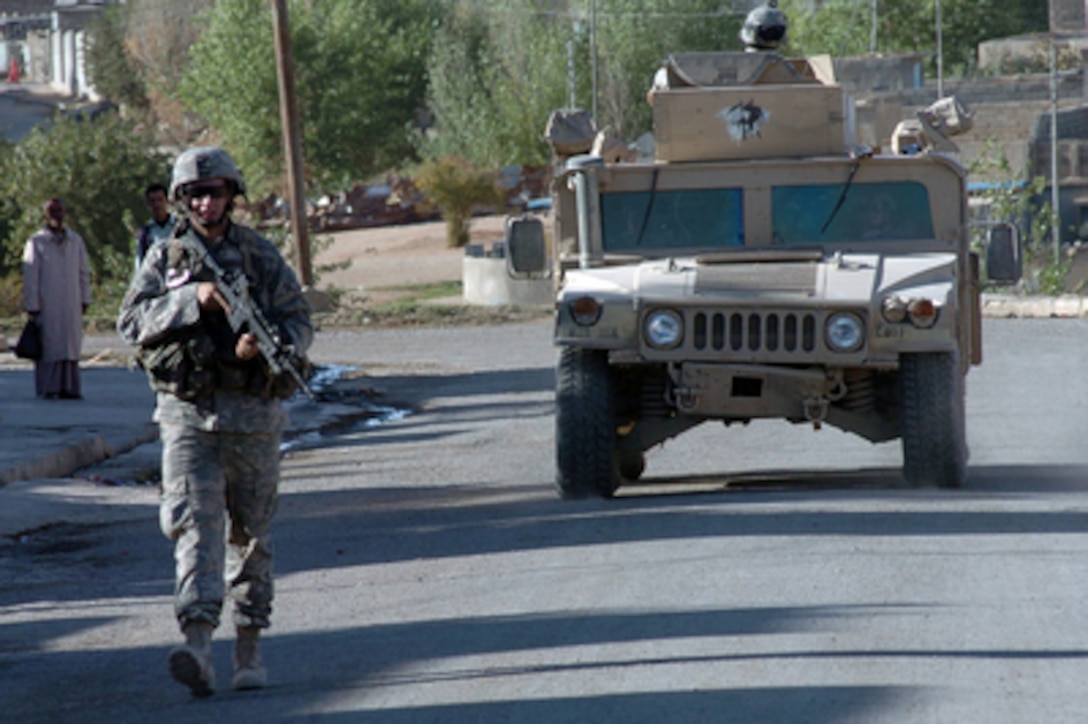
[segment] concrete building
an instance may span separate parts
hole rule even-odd
[[[11,59],[15,58],[21,67],[23,81],[45,83],[62,93],[76,97],[97,100],[97,95],[86,71],[85,53],[87,25],[108,5],[117,0],[5,0],[0,9],[0,68],[6,69]]]

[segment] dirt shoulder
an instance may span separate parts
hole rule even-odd
[[[406,225],[359,229],[315,235],[313,243],[316,252],[313,260],[319,290],[333,287],[345,290],[349,306],[369,306],[393,302],[411,295],[411,288],[446,283],[459,283],[462,278],[462,262],[465,252],[463,248],[451,248],[447,245],[445,223],[438,221]],[[480,244],[487,248],[503,238],[505,215],[475,217],[470,225],[471,243]],[[341,264],[350,260],[350,265],[343,269],[321,270],[321,266]]]

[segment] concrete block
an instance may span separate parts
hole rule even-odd
[[[1052,299],[1052,312],[1051,316],[1071,318],[1083,316],[1084,312],[1084,305],[1082,297],[1071,295],[1063,295]]]
[[[511,305],[545,306],[553,304],[555,296],[553,278],[521,279],[511,278],[507,272],[507,261],[502,258],[476,257],[465,256],[462,263],[463,298],[467,303],[490,306]]]

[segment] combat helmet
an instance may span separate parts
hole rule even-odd
[[[765,4],[750,11],[745,20],[739,34],[741,40],[744,44],[746,51],[771,51],[775,50],[784,43],[787,32],[787,18],[784,12],[778,9],[778,0],[767,0]]]
[[[224,149],[217,147],[207,146],[188,149],[179,155],[174,164],[169,194],[170,198],[175,201],[180,199],[182,190],[187,185],[198,181],[215,178],[223,178],[234,184],[235,194],[246,194],[246,185],[241,172],[231,156]]]

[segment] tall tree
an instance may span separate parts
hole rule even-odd
[[[443,5],[425,0],[291,0],[289,10],[298,98],[309,184],[315,189],[340,188],[402,162],[411,154],[410,127],[423,106],[426,86],[425,66],[433,30],[444,11]],[[278,189],[282,184],[283,162],[271,17],[265,0],[234,0],[216,4],[205,16],[207,27],[191,50],[189,64],[179,86],[179,97],[205,120],[236,157],[257,190]]]
[[[739,50],[737,35],[744,14],[719,0],[596,0],[596,16],[590,17],[588,3],[546,3],[535,0],[505,0],[482,7],[477,3],[463,1],[438,32],[429,66],[429,107],[436,121],[420,148],[428,159],[456,152],[480,166],[546,162],[549,151],[540,138],[550,111],[569,105],[572,88],[577,106],[592,109],[592,56],[596,47],[598,127],[610,126],[620,136],[632,140],[651,127],[651,110],[644,100],[655,70],[670,51]]]
[[[671,52],[738,51],[742,49],[738,36],[745,12],[718,0],[599,0],[597,4],[597,50],[599,70],[598,103],[599,125],[611,125],[622,137],[632,139],[651,128],[651,110],[645,99],[655,71]]]
[[[463,156],[482,168],[521,163],[542,163],[548,156],[541,137],[548,111],[566,104],[566,42],[570,37],[570,26],[535,10],[531,1],[510,0],[482,11],[470,5],[453,12],[437,33],[428,69],[429,85],[428,108],[435,122],[419,145],[425,157],[436,159],[452,154]]]
[[[106,8],[90,24],[87,36],[86,61],[89,74],[97,90],[106,97],[138,114],[145,112],[149,106],[143,75],[143,68],[129,53],[126,46],[127,20],[130,7],[126,5],[115,5]]]
[[[194,127],[181,105],[171,97],[187,65],[189,48],[194,44],[202,29],[201,13],[212,5],[215,0],[130,0],[126,3],[110,5],[94,19],[88,30],[87,64],[97,92],[124,108],[126,116],[143,121],[155,128],[166,144],[185,145],[203,130],[198,124]]]

